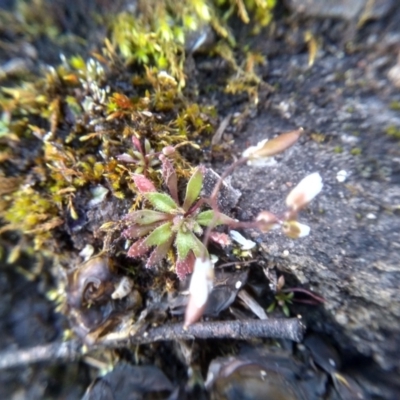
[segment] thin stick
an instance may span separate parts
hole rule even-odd
[[[213,219],[207,228],[204,235],[203,243],[206,248],[207,246],[211,232],[215,224],[218,220],[219,214],[220,212],[218,208],[218,195],[221,187],[225,179],[239,166],[247,162],[248,158],[246,157],[241,157],[229,166],[220,177],[215,185],[211,194],[208,200],[210,205],[214,211],[214,215]],[[205,256],[203,254],[203,259]]]
[[[25,349],[0,352],[0,370],[3,369],[27,365],[43,361],[56,360],[72,361],[80,358],[81,356],[80,349],[82,344],[75,340],[64,342],[54,342],[49,344],[36,346]]]
[[[239,320],[195,323],[184,329],[182,323],[172,324],[168,324],[155,328],[150,329],[140,334],[135,334],[128,339],[130,344],[136,345],[150,343],[158,341],[201,339],[220,339],[224,338],[231,339],[270,338],[287,339],[299,342],[302,340],[305,327],[299,318],[292,318],[290,319],[278,319],[258,320],[254,319],[248,320]],[[118,340],[111,343],[111,347],[118,347]],[[119,346],[121,346],[125,340],[122,340]],[[110,344],[102,343],[107,346]]]
[[[290,319],[246,320],[240,321],[236,320],[230,321],[206,322],[196,323],[190,326],[185,330],[182,323],[168,324],[131,335],[124,335],[119,338],[108,340],[106,336],[98,343],[87,350],[95,350],[107,348],[118,348],[161,341],[204,339],[231,339],[242,340],[254,338],[268,338],[287,339],[298,342],[302,340],[305,328],[299,317]],[[82,344],[75,340],[65,342],[57,342],[20,350],[0,352],[0,370],[8,368],[33,364],[38,362],[59,360],[66,361],[73,361],[82,357]]]

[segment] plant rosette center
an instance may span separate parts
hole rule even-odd
[[[178,195],[176,173],[168,159],[162,157],[163,167],[163,179],[171,194],[157,192],[153,183],[146,176],[139,174],[132,174],[133,179],[140,193],[152,208],[132,212],[125,216],[127,227],[123,233],[125,237],[136,241],[130,246],[127,253],[128,257],[142,258],[154,247],[146,263],[147,268],[153,267],[166,257],[171,248],[175,248],[177,256],[175,268],[176,273],[180,279],[193,272],[193,268],[196,258],[208,256],[207,249],[199,238],[203,233],[203,227],[215,226],[232,222],[231,218],[221,213],[216,217],[214,210],[201,210],[201,202],[199,198],[203,182],[204,167],[197,167],[187,183],[183,204],[180,205]]]

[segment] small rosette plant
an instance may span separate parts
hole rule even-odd
[[[230,224],[233,220],[229,217],[219,212],[215,214],[214,210],[201,210],[204,201],[199,198],[203,183],[204,167],[197,167],[187,184],[183,203],[179,202],[176,172],[167,156],[161,155],[163,178],[165,183],[169,190],[170,194],[158,192],[152,181],[140,174],[131,174],[134,182],[139,192],[152,208],[131,212],[124,218],[128,226],[123,233],[126,238],[136,239],[127,252],[127,256],[138,258],[144,256],[153,249],[146,263],[146,267],[154,266],[167,256],[169,250],[175,246],[177,258],[175,266],[176,273],[180,279],[193,272],[193,268],[196,258],[209,256],[207,249],[199,238],[203,233],[203,228],[223,224]]]

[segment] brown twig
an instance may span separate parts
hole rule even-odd
[[[55,360],[72,361],[81,358],[80,348],[81,350],[81,343],[75,340],[64,342],[54,342],[49,344],[36,346],[30,348],[0,352],[0,370],[20,366],[28,365],[43,361]]]
[[[299,318],[290,318],[292,319],[241,320],[194,323],[185,330],[182,323],[168,324],[141,332],[136,332],[132,335],[123,335],[118,338],[110,339],[107,336],[97,344],[88,349],[95,350],[107,348],[119,348],[133,345],[146,344],[161,341],[205,339],[233,339],[242,340],[254,338],[271,338],[292,340],[298,342],[302,340],[305,328]],[[59,360],[72,361],[82,357],[82,346],[76,339],[66,342],[56,342],[31,348],[12,351],[7,351],[0,353],[0,370],[14,367],[27,365],[43,361]]]
[[[137,344],[150,343],[156,341],[174,340],[207,339],[213,339],[224,338],[233,339],[268,338],[286,339],[301,342],[305,328],[300,319],[296,318],[291,319],[243,320],[208,322],[195,323],[184,330],[182,324],[177,324],[165,325],[151,329],[141,335],[130,337],[130,344]]]

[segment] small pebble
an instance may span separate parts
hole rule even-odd
[[[337,174],[336,177],[337,181],[341,183],[345,182],[348,176],[348,172],[344,170],[340,170]]]

